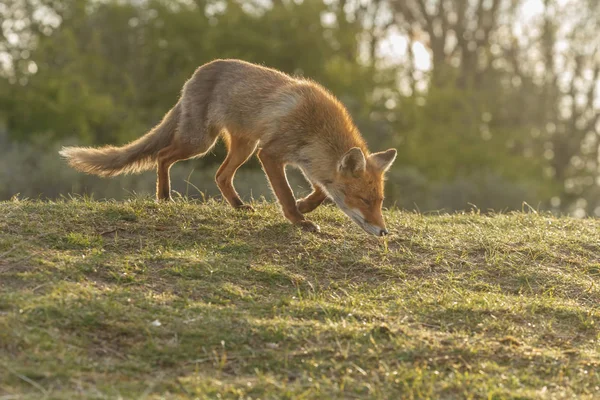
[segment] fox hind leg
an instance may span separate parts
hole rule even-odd
[[[157,184],[156,197],[158,201],[167,200],[171,200],[171,189],[169,172],[172,165],[178,161],[183,160],[202,155],[209,151],[213,146],[220,132],[219,129],[214,128],[212,129],[207,129],[193,140],[182,140],[181,136],[176,135],[171,144],[159,151],[157,157]]]
[[[237,169],[249,159],[256,149],[258,142],[254,140],[249,140],[235,136],[229,136],[228,145],[228,154],[225,160],[217,171],[215,180],[223,196],[232,207],[240,209],[254,210],[251,206],[243,203],[235,189],[233,181]]]
[[[157,184],[156,195],[157,201],[171,200],[171,196],[170,193],[171,189],[169,172],[172,165],[177,161],[191,157],[191,155],[181,146],[177,143],[173,143],[159,151],[157,165]]]

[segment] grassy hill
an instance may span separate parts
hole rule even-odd
[[[367,236],[331,205],[319,209],[310,217],[321,226],[322,234],[307,234],[288,224],[273,204],[257,203],[255,213],[238,212],[218,202],[161,204],[139,199],[123,203],[78,200],[61,202],[16,201],[0,203],[0,399],[25,398],[318,398],[600,398],[600,223],[594,219],[580,220],[530,214],[482,216],[473,214],[429,216],[393,211],[385,212],[391,234],[387,240]]]

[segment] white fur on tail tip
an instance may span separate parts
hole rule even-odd
[[[67,159],[68,159],[72,158],[73,154],[72,154],[74,149],[75,150],[78,148],[74,147],[61,147],[63,148],[59,151],[59,155],[64,158]]]
[[[59,152],[60,156],[64,158],[68,163],[72,167],[77,170],[82,172],[89,173],[97,174],[101,171],[96,171],[98,170],[85,161],[85,150],[94,150],[90,148],[72,147],[63,147]]]
[[[78,158],[78,153],[84,148],[77,147],[65,146],[59,151],[59,155],[63,158],[68,161],[69,165],[76,167],[79,163],[80,160],[76,159]]]

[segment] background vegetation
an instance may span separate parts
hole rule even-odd
[[[133,192],[153,192],[153,173],[107,181],[69,171],[55,153],[61,145],[76,143],[90,145],[124,143],[141,135],[176,102],[181,86],[197,66],[216,58],[239,58],[312,78],[332,90],[346,104],[373,150],[397,147],[400,154],[388,180],[388,203],[422,210],[458,210],[476,206],[483,210],[522,209],[524,200],[534,207],[572,213],[577,216],[600,215],[598,144],[600,112],[599,88],[600,4],[594,0],[304,0],[242,1],[226,0],[4,0],[0,6],[0,199],[15,195],[54,198],[69,192],[94,194],[95,198],[121,198]],[[174,189],[190,195],[217,194],[212,175],[224,152],[218,148],[214,157],[183,163],[174,170]],[[247,197],[269,193],[256,161],[245,166],[241,192]]]

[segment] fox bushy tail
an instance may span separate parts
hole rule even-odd
[[[157,154],[160,150],[170,144],[177,128],[181,110],[180,102],[168,112],[160,123],[143,136],[136,140],[121,147],[105,146],[100,148],[82,147],[63,147],[59,154],[67,160],[70,166],[79,171],[104,177],[109,177],[121,174],[138,173],[153,168],[156,162]]]

